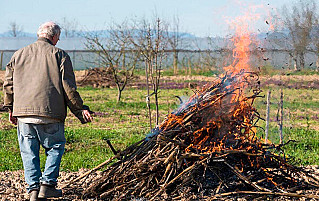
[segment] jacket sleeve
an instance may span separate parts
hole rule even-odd
[[[10,110],[11,112],[13,109],[13,73],[14,68],[13,70],[14,59],[12,58],[10,62],[7,64],[6,69],[4,82],[3,86],[4,100],[4,105],[3,107]]]
[[[83,116],[83,110],[89,110],[88,106],[83,105],[83,101],[80,95],[77,91],[77,89],[74,72],[73,71],[72,63],[68,54],[64,52],[63,51],[61,60],[60,69],[62,76],[62,85],[64,90],[64,94],[65,100],[67,105],[71,111],[81,122],[82,123],[87,123],[87,122]]]

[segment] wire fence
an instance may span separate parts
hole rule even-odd
[[[230,65],[232,61],[232,52],[229,50],[178,50],[178,67],[181,69],[185,67],[189,68],[198,69],[204,69],[217,70],[222,67]],[[260,52],[254,51],[251,52],[250,63],[251,66],[258,68],[265,66],[270,66],[274,68],[278,69],[282,68],[293,69],[293,61],[289,54],[289,52],[284,50],[265,50],[261,55]],[[103,67],[103,63],[100,56],[95,52],[90,51],[86,50],[66,50],[70,57],[73,64],[74,70],[81,70],[90,68]],[[1,70],[5,70],[6,65],[10,60],[12,56],[16,50],[0,50],[0,64]],[[173,57],[174,52],[171,50],[167,50],[164,57],[162,67],[163,69],[172,68],[174,58]],[[316,63],[317,55],[312,52],[306,52],[305,58],[306,68],[315,69],[315,65],[311,65]],[[141,62],[136,68],[141,68],[144,66]]]

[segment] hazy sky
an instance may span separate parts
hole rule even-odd
[[[37,29],[41,23],[51,20],[51,21],[60,22],[65,18],[70,21],[77,21],[79,29],[86,30],[92,30],[105,29],[105,25],[113,21],[120,23],[126,18],[130,18],[135,17],[139,19],[144,17],[150,19],[156,13],[160,17],[170,22],[174,15],[178,16],[180,23],[180,30],[185,31],[200,36],[210,36],[225,35],[229,30],[226,21],[242,15],[249,10],[254,12],[259,21],[254,27],[255,30],[267,31],[268,26],[264,21],[269,19],[269,12],[275,12],[282,7],[282,5],[291,3],[294,0],[55,0],[51,1],[45,0],[0,0],[0,33],[8,31],[10,22],[15,22],[23,27],[23,31],[27,32],[36,33]]]

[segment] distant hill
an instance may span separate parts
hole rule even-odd
[[[35,32],[35,34],[27,32],[20,32],[16,35],[18,35],[17,38],[20,37],[37,37],[36,34]],[[0,37],[13,37],[10,31],[8,31],[6,32],[0,33]]]
[[[181,39],[181,43],[177,49],[199,50],[204,50],[208,49],[213,50],[218,50],[222,48],[232,48],[228,45],[230,44],[229,36],[224,38],[222,37],[198,37],[192,34],[185,32],[178,32]],[[57,46],[63,49],[68,50],[85,50],[85,43],[86,41],[85,36],[91,35],[92,36],[98,36],[102,38],[106,38],[110,36],[110,30],[97,30],[95,31],[75,31],[70,33],[71,37],[66,38],[62,31],[61,40]],[[281,32],[263,32],[253,36],[258,39],[259,43],[258,47],[259,46],[265,49],[278,49],[276,50],[291,48],[287,46],[290,44],[287,42],[288,34],[285,30]],[[25,46],[34,42],[37,38],[36,33],[21,32],[18,37],[12,37],[9,32],[0,33],[0,50],[15,50]],[[134,35],[138,36],[140,31],[141,30],[130,30]],[[169,36],[175,34],[174,32],[169,32]]]
[[[57,46],[63,49],[70,50],[85,50],[85,36],[89,35],[94,36],[96,35],[102,38],[106,38],[110,36],[110,30],[97,30],[95,31],[76,31],[70,32],[70,37],[66,38],[62,31],[61,38],[61,42],[59,42]],[[9,32],[0,33],[0,50],[14,50],[19,49],[25,46],[34,42],[37,38],[36,33],[23,32],[19,33],[18,37],[13,37]],[[201,41],[206,39],[199,38],[192,34],[184,32],[180,32],[179,35],[183,40],[188,41],[197,40]],[[140,31],[138,30],[131,30],[136,37]],[[174,32],[169,32],[169,36],[175,34]],[[186,48],[184,45],[178,48],[181,49]]]
[[[84,37],[88,35],[97,35],[100,37],[109,37],[110,35],[110,30],[97,30],[93,31],[70,31],[70,33],[68,38],[73,38]],[[17,37],[26,37],[37,38],[36,33],[23,32],[19,32]],[[192,34],[185,32],[179,32],[178,35],[184,38],[196,38],[196,36]],[[12,34],[8,31],[6,32],[0,33],[0,37],[12,37]],[[140,30],[133,30],[134,35],[138,35],[139,31]],[[61,39],[62,38],[66,38],[66,37],[64,33],[62,29]],[[176,33],[172,32],[169,32],[169,35],[173,35]]]

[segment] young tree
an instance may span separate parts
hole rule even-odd
[[[152,115],[150,105],[150,99],[153,94],[154,96],[156,109],[155,124],[158,125],[159,123],[159,114],[158,99],[159,87],[161,76],[163,58],[166,56],[164,51],[167,47],[167,38],[164,37],[168,34],[164,32],[167,30],[166,25],[161,19],[156,17],[152,22],[148,22],[147,20],[143,19],[140,21],[134,23],[134,30],[136,30],[136,36],[131,38],[131,40],[135,47],[141,54],[145,67],[146,82],[147,92],[146,100],[148,108],[150,128],[152,131]]]
[[[173,22],[170,27],[170,32],[169,29],[166,33],[168,34],[167,38],[168,40],[169,48],[171,48],[173,55],[173,69],[174,75],[177,75],[178,73],[178,58],[183,35],[180,32],[180,25],[178,16],[174,16],[173,21]]]
[[[18,37],[24,35],[22,34],[23,30],[22,26],[19,25],[15,22],[11,22],[9,26],[9,34],[13,37]]]
[[[317,54],[316,67],[316,71],[319,72],[319,15],[316,15],[315,25],[314,26],[313,31],[311,37],[312,35],[312,39],[313,45],[312,43],[313,51]]]
[[[223,48],[220,43],[219,45],[216,38],[208,37],[204,37],[206,38],[199,38],[193,41],[193,44],[196,49],[193,53],[198,55],[196,59],[197,59],[196,66],[198,70],[203,72],[213,70],[222,70],[216,68],[217,66],[217,55],[221,50]],[[205,45],[205,49],[201,48],[203,47],[203,42]],[[229,59],[229,58],[230,57],[226,58]]]
[[[217,69],[217,63],[216,54],[218,50],[219,52],[221,47],[218,48],[218,45],[215,43],[214,38],[210,37],[208,37],[206,38],[208,47],[206,50],[201,50],[198,46],[198,48],[201,52],[200,57],[201,55],[201,61],[203,64],[203,71],[212,70],[218,70],[220,71],[222,69]]]
[[[293,50],[292,53],[293,57],[297,64],[295,67],[295,70],[300,70],[304,69],[305,63],[305,54],[308,47],[310,43],[310,34],[314,24],[316,9],[316,5],[315,1],[311,0],[299,0],[299,2],[293,5],[291,9],[288,9],[285,5],[283,8],[283,21],[285,26],[289,32],[289,36],[288,38],[290,42],[291,46]]]
[[[105,38],[101,38],[96,34],[86,36],[86,45],[87,49],[92,51],[96,53],[100,59],[101,62],[98,64],[107,68],[111,75],[111,78],[117,86],[118,94],[117,98],[117,102],[120,102],[123,90],[124,90],[128,83],[133,77],[133,73],[139,58],[139,52],[135,50],[131,43],[131,31],[127,26],[126,22],[123,23],[111,25],[108,30],[109,30],[109,37]]]

